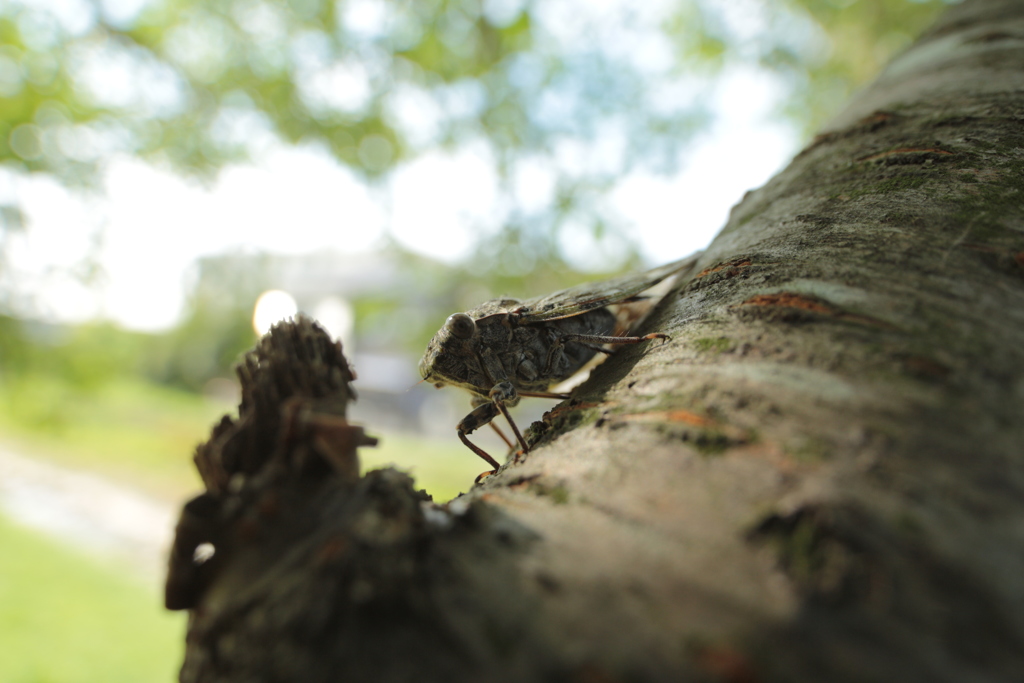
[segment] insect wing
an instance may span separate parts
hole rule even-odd
[[[598,282],[586,283],[541,297],[524,301],[511,312],[517,314],[521,323],[533,323],[576,316],[594,309],[625,301],[654,286],[666,278],[691,268],[696,262],[701,252],[697,252],[681,260],[661,266],[645,272],[633,274]]]

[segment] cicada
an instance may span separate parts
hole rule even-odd
[[[523,453],[529,452],[529,446],[507,410],[517,405],[522,397],[565,399],[569,395],[550,392],[552,387],[573,376],[599,352],[610,353],[614,345],[640,343],[668,337],[658,332],[637,336],[631,335],[636,323],[621,330],[614,309],[642,300],[641,294],[670,277],[683,274],[694,267],[699,253],[683,259],[648,271],[578,286],[526,301],[508,298],[489,300],[470,310],[451,314],[429,343],[419,366],[421,377],[439,388],[450,385],[470,391],[473,409],[456,427],[459,440],[496,470],[501,466],[492,456],[468,439],[469,434],[490,422],[501,413],[507,420]]]

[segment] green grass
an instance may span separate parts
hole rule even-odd
[[[436,503],[445,502],[470,488],[478,475],[489,468],[483,461],[463,446],[453,434],[450,443],[415,438],[407,435],[380,433],[367,426],[367,432],[381,440],[376,448],[361,448],[359,452],[364,471],[392,465],[414,476],[416,488],[425,489],[431,495]]]
[[[0,435],[22,450],[68,466],[92,470],[167,499],[175,499],[201,486],[190,459],[195,446],[207,437],[211,427],[231,406],[212,402],[200,396],[136,380],[119,379],[86,391],[44,374],[33,374],[16,383],[7,383],[0,387]]]
[[[164,612],[156,588],[144,586],[123,568],[95,560],[0,518],[0,683],[151,682],[174,681],[181,663],[185,628],[185,615]],[[235,412],[232,406],[216,405],[198,396],[134,380],[119,380],[84,391],[44,375],[17,384],[0,384],[0,443],[8,443],[22,453],[79,469],[93,471],[165,499],[182,500],[202,489],[190,455],[223,412]],[[365,470],[393,464],[417,477],[417,487],[427,489],[440,503],[469,488],[485,466],[452,435],[451,441],[432,441],[406,435],[383,433],[367,424],[367,431],[380,439],[379,447],[360,449]]]
[[[80,469],[90,470],[169,501],[181,500],[200,491],[202,486],[191,460],[195,445],[206,439],[213,425],[226,413],[238,414],[234,405],[213,402],[198,395],[136,380],[118,379],[88,390],[78,389],[51,376],[35,373],[16,383],[0,384],[0,441],[7,442],[21,452]],[[435,440],[377,430],[370,424],[364,425],[368,433],[381,439],[379,447],[360,449],[364,470],[393,465],[415,476],[418,487],[425,489],[440,503],[466,490],[487,466],[458,442],[453,431],[448,440]]]
[[[176,680],[183,654],[185,614],[164,612],[157,591],[134,580],[119,570],[72,551],[0,518],[0,631],[0,681],[7,683],[169,683]]]

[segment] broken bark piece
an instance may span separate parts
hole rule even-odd
[[[237,369],[243,395],[237,420],[226,415],[214,428],[208,441],[197,448],[194,460],[207,490],[183,507],[171,552],[164,599],[168,609],[194,608],[220,571],[230,550],[255,541],[268,520],[284,513],[283,508],[296,490],[308,494],[329,486],[352,487],[359,478],[358,447],[377,443],[358,426],[346,422],[347,404],[356,397],[349,383],[355,378],[340,348],[313,320],[300,316],[296,321],[277,324],[243,360]]]

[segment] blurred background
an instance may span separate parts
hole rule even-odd
[[[359,377],[360,400],[352,415],[382,440],[379,448],[362,450],[368,468],[394,462],[441,502],[467,489],[485,464],[458,443],[453,426],[469,410],[465,394],[415,384],[417,358],[446,316],[501,293],[523,297],[685,256],[710,242],[735,202],[782,167],[822,123],[949,4],[938,0],[53,0],[4,0],[0,8],[0,579],[0,681],[174,681],[181,654],[185,617],[159,608],[163,553],[179,505],[200,488],[189,455],[220,415],[234,410],[237,391],[231,367],[271,323],[301,309],[341,339]],[[477,439],[493,453],[505,452],[486,430]]]

